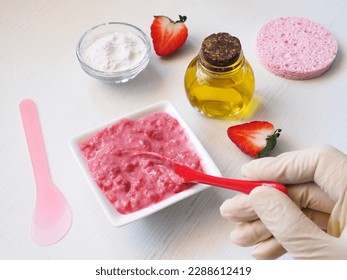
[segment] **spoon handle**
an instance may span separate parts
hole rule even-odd
[[[50,185],[51,177],[45,147],[42,133],[40,124],[39,117],[36,105],[34,101],[30,99],[26,99],[21,101],[19,105],[23,124],[27,142],[28,147],[31,160],[37,188],[42,188]]]
[[[267,186],[275,188],[284,193],[287,194],[287,188],[283,185],[279,183],[275,182],[265,181],[254,181],[225,178],[218,177],[199,172],[182,165],[174,163],[175,172],[183,178],[185,182],[190,182],[207,184],[221,187],[232,190],[237,191],[248,194],[256,187],[261,186]]]

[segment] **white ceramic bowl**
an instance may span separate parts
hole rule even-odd
[[[149,62],[151,49],[151,44],[149,39],[143,31],[137,27],[128,23],[118,22],[106,22],[91,28],[84,33],[79,40],[76,49],[76,54],[82,69],[89,75],[97,79],[110,82],[119,83],[124,83],[137,76],[141,71],[145,69]],[[108,70],[106,71],[98,69],[90,63],[86,57],[86,53],[85,50],[97,39],[102,38],[111,34],[115,34],[116,32],[121,33],[129,33],[136,36],[135,38],[139,39],[145,45],[145,53],[141,61],[140,61],[135,65],[131,65],[131,67],[123,70],[119,70],[112,71]]]
[[[124,118],[133,119],[137,119],[155,112],[165,112],[176,118],[184,129],[195,149],[201,158],[203,167],[204,167],[206,173],[216,176],[221,176],[220,172],[209,155],[200,142],[173,106],[167,101],[163,101],[161,102],[126,115],[112,121],[112,122],[96,127],[73,138],[70,143],[74,154],[88,181],[91,188],[105,213],[113,225],[117,226],[121,226],[129,223],[152,214],[164,208],[182,200],[203,190],[209,187],[208,185],[197,184],[192,187],[148,207],[133,213],[123,215],[118,212],[107,199],[102,191],[93,179],[89,171],[85,160],[78,146],[81,141],[101,130],[111,125]]]

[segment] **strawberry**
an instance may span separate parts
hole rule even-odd
[[[229,127],[227,131],[228,136],[241,151],[246,154],[254,158],[258,158],[262,157],[267,156],[270,151],[276,146],[277,139],[280,135],[281,129],[275,129],[272,123],[264,121],[253,121],[251,122],[242,124]]]
[[[184,16],[179,16],[179,20],[175,22],[169,18],[165,16],[155,16],[153,22],[151,26],[151,35],[153,43],[154,49],[157,55],[162,56],[166,56],[170,54],[182,46],[185,42],[188,36],[188,30],[184,22],[188,19]]]

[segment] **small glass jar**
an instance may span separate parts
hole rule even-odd
[[[255,84],[254,74],[250,65],[244,57],[239,39],[227,33],[219,33],[213,34],[204,39],[198,55],[192,60],[187,69],[185,75],[185,90],[190,103],[193,107],[203,114],[209,117],[223,119],[231,119],[239,117],[244,113],[254,94]]]

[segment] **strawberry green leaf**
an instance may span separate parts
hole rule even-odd
[[[186,18],[188,17],[184,16],[179,15],[179,22],[184,22],[188,19]]]
[[[275,147],[277,143],[277,139],[280,135],[280,132],[283,130],[281,129],[277,129],[274,133],[266,138],[267,143],[265,147],[259,152],[258,157],[259,158],[267,156],[271,150]]]

